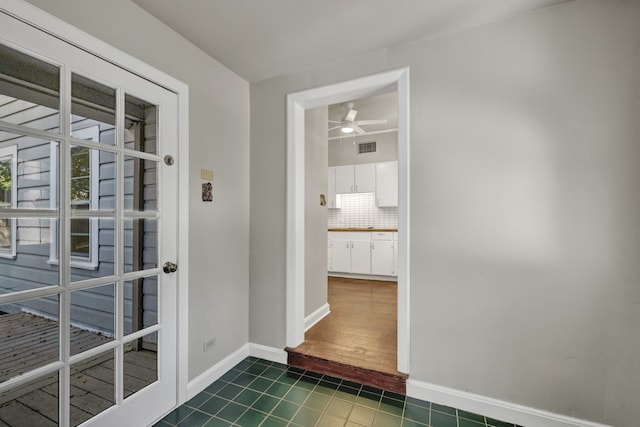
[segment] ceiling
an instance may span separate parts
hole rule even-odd
[[[254,82],[284,74],[309,69],[345,58],[390,47],[411,41],[466,29],[503,19],[520,13],[572,0],[309,0],[132,0],[211,56],[248,81]]]
[[[398,125],[398,107],[397,92],[393,92],[350,101],[354,104],[353,108],[358,111],[355,120],[371,120],[384,119],[388,121],[384,124],[366,125],[361,127],[367,132],[372,132],[392,129],[396,129]],[[329,120],[341,121],[344,117],[346,113],[346,109],[343,103],[330,105],[328,108],[328,116]],[[338,128],[329,132],[329,137],[344,136]],[[336,126],[334,123],[329,123],[328,128]]]

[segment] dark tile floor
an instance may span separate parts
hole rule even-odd
[[[169,414],[155,425],[159,427],[176,426],[210,427],[219,426],[261,427],[284,426],[319,427],[416,427],[420,426],[443,427],[517,427],[512,424],[503,422],[460,410],[384,391],[344,380],[294,368],[260,359],[248,357],[195,397]]]

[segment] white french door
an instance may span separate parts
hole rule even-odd
[[[176,314],[177,204],[177,95],[165,89],[0,11],[0,425],[18,426],[59,425],[147,425],[176,404],[177,394],[176,350],[177,320]]]

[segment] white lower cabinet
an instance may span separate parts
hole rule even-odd
[[[330,272],[341,273],[347,273],[364,275],[395,276],[395,249],[396,243],[392,237],[395,233],[385,232],[329,232],[329,238],[330,254],[328,260],[328,268]]]
[[[371,273],[376,275],[395,276],[394,265],[394,241],[371,241]]]
[[[332,258],[331,256],[332,270],[330,271],[347,273],[351,272],[351,240],[335,239],[331,239],[331,248]]]
[[[351,273],[360,274],[371,274],[371,240],[355,240],[351,242]]]

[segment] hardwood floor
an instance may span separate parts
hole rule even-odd
[[[380,378],[373,385],[399,392],[403,390],[406,376],[396,371],[397,361],[397,283],[329,277],[328,296],[331,313],[305,333],[305,342],[294,349],[286,349],[289,353],[289,364],[293,366],[297,364],[307,369],[321,370],[324,362],[324,373],[340,376],[359,381],[377,374]]]

